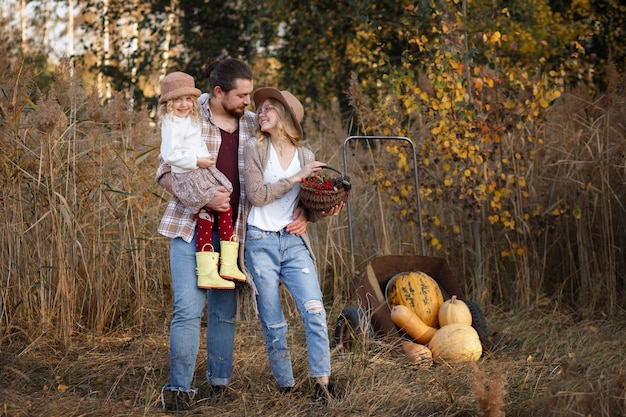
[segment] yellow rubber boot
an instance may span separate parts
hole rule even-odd
[[[197,270],[198,280],[197,284],[199,288],[208,289],[212,288],[215,289],[235,289],[235,283],[221,278],[218,272],[218,267],[219,253],[212,251],[202,251],[196,253]]]
[[[229,280],[244,282],[246,281],[245,275],[240,271],[237,263],[238,257],[239,242],[235,241],[220,241],[220,269],[219,273],[222,278]]]

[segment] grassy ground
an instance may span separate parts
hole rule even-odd
[[[307,373],[303,333],[298,317],[292,317],[292,354],[298,385],[294,393],[286,395],[277,394],[267,363],[261,330],[256,319],[238,324],[233,381],[225,396],[219,400],[207,398],[207,387],[204,381],[205,355],[201,350],[195,379],[201,393],[196,407],[184,415],[264,416],[618,416],[626,413],[626,316],[623,312],[616,317],[591,319],[560,311],[547,303],[532,310],[514,313],[485,309],[492,347],[477,363],[421,367],[411,364],[396,343],[378,340],[360,341],[350,353],[334,347],[332,361],[334,378],[338,387],[338,397],[328,405],[313,401]],[[18,332],[9,343],[4,343],[0,363],[0,416],[153,416],[166,415],[160,408],[160,387],[168,380],[168,327],[142,332],[133,329],[99,338],[76,338],[71,346],[63,346],[44,334],[36,340],[20,339]],[[332,327],[336,316],[331,314],[329,320]]]

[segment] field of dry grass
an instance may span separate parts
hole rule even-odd
[[[298,317],[292,317],[292,353],[298,386],[294,394],[282,395],[275,389],[265,354],[262,332],[256,320],[238,324],[233,382],[224,398],[217,400],[208,398],[204,376],[205,357],[200,353],[195,382],[201,390],[196,407],[183,415],[262,416],[502,416],[520,417],[535,416],[622,416],[626,411],[626,336],[626,314],[596,320],[584,319],[572,312],[559,311],[555,304],[547,303],[532,310],[515,313],[491,309],[486,310],[489,333],[493,346],[476,364],[420,366],[411,364],[396,343],[380,340],[360,341],[350,353],[334,347],[332,359],[333,377],[338,387],[338,397],[327,406],[313,400],[307,374],[303,333]],[[9,344],[5,343],[0,358],[0,416],[153,416],[166,415],[160,408],[160,388],[168,379],[167,331],[162,328],[143,331],[130,328],[107,335],[92,337],[86,335],[75,338],[69,347],[45,335],[30,342],[16,335]]]
[[[279,395],[273,385],[257,318],[238,323],[233,382],[222,400],[207,398],[203,351],[199,356],[195,384],[201,389],[196,407],[185,415],[264,416],[575,416],[613,417],[626,415],[626,316],[624,300],[626,229],[626,148],[623,97],[615,94],[595,99],[575,90],[556,103],[541,126],[526,126],[544,132],[545,144],[526,144],[510,136],[499,152],[512,155],[518,146],[529,146],[524,191],[527,197],[504,196],[524,228],[524,234],[489,222],[487,204],[478,219],[442,197],[424,201],[430,245],[421,248],[413,198],[392,194],[398,190],[370,180],[373,173],[388,172],[396,185],[411,183],[384,145],[350,149],[350,170],[354,185],[351,201],[352,226],[345,214],[311,227],[331,328],[343,307],[354,302],[349,283],[369,259],[388,254],[425,254],[446,258],[466,295],[483,307],[492,346],[476,364],[417,367],[407,360],[397,340],[362,340],[349,352],[334,346],[332,364],[339,395],[328,406],[311,400],[303,331],[290,303],[292,355],[299,384],[294,394]],[[0,286],[0,416],[159,416],[160,390],[168,378],[168,325],[172,313],[167,240],[155,233],[168,197],[154,182],[160,135],[147,111],[131,109],[121,94],[102,104],[96,92],[86,93],[77,74],[59,66],[50,90],[43,94],[37,87],[39,69],[6,65],[0,73],[0,219],[1,263],[3,270]],[[314,111],[305,126],[307,143],[321,160],[342,168],[342,145],[347,129],[334,108]],[[432,166],[421,173],[427,186],[441,184],[441,166]],[[424,128],[409,135],[419,144],[428,144]],[[351,253],[348,229],[354,228],[354,249]],[[540,206],[531,219],[522,214]],[[499,161],[487,161],[483,169],[491,169]],[[437,236],[443,247],[431,244]]]

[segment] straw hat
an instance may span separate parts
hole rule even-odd
[[[281,103],[288,112],[301,136],[302,136],[303,132],[300,122],[302,121],[304,114],[304,110],[300,101],[292,94],[288,91],[285,90],[281,91],[275,88],[267,87],[258,89],[254,92],[253,97],[255,103],[255,107],[257,110],[267,98],[271,98]]]
[[[159,104],[163,103],[176,98],[184,96],[193,96],[198,97],[201,95],[201,91],[195,87],[195,82],[193,77],[183,72],[173,72],[164,77],[161,81],[161,96],[159,100]]]

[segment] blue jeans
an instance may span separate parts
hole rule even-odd
[[[311,377],[330,376],[330,350],[326,317],[321,291],[312,257],[302,238],[284,231],[276,232],[267,232],[249,225],[247,229],[244,254],[245,264],[252,276],[258,292],[257,301],[260,319],[264,333],[267,352],[272,371],[278,387],[291,387],[295,385],[289,349],[287,345],[288,325],[284,317],[280,296],[279,284],[281,280],[296,302],[304,325],[308,354],[309,373]]]
[[[189,244],[180,238],[171,239],[170,247],[170,262],[174,303],[174,308],[170,331],[170,382],[164,386],[163,390],[191,392],[195,394],[197,390],[192,385],[201,332],[201,322],[204,306],[208,303],[208,311],[206,337],[207,363],[206,377],[210,385],[228,385],[231,380],[237,303],[235,290],[206,290],[197,288],[196,259],[196,243],[194,238]],[[219,239],[215,231],[213,238],[215,251],[219,251]]]

